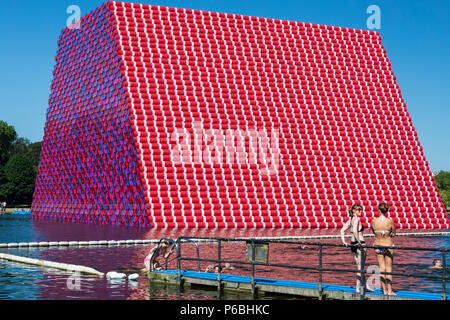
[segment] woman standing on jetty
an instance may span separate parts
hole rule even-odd
[[[378,204],[379,217],[371,221],[372,227],[372,231],[374,232],[375,236],[374,246],[380,246],[391,247],[393,246],[392,239],[395,235],[395,226],[393,221],[391,218],[385,217],[389,209],[389,205],[385,203]],[[379,264],[380,272],[392,272],[393,257],[394,251],[390,248],[378,248],[374,250]],[[381,285],[384,295],[397,295],[392,290],[392,275],[388,275],[380,274]]]
[[[341,239],[342,243],[346,246],[348,246],[344,236],[345,231],[350,228],[352,236],[351,241],[351,251],[355,259],[357,266],[358,270],[361,270],[361,265],[365,262],[367,249],[360,247],[365,245],[363,234],[364,228],[361,222],[360,218],[363,209],[362,205],[358,204],[354,204],[349,211],[351,217],[343,226],[340,231]],[[361,274],[357,272],[356,283],[356,292],[359,293],[360,292],[361,278]]]

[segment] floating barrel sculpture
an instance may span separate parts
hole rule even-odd
[[[60,35],[32,211],[32,218],[45,220],[159,228],[171,227],[188,228],[339,228],[348,218],[347,210],[353,203],[361,203],[365,210],[361,220],[366,227],[377,214],[376,205],[386,201],[391,207],[389,214],[399,228],[449,228],[448,219],[379,34],[371,31],[213,12],[118,2],[108,2],[82,18],[79,28],[65,28]]]

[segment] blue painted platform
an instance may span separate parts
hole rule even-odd
[[[31,209],[18,209],[14,210],[11,214],[18,215],[24,215],[31,214]]]
[[[285,287],[292,287],[308,289],[318,290],[318,284],[316,283],[283,280],[266,278],[255,277],[255,284],[280,286]],[[442,298],[441,294],[433,293],[415,292],[395,290],[396,296],[390,296],[391,298],[400,299],[436,300],[441,300]],[[186,277],[217,281],[217,274],[213,273],[200,272],[185,270],[181,270],[181,276]],[[343,292],[355,294],[357,288],[348,286],[327,284],[322,284],[323,291]],[[251,283],[251,277],[221,273],[221,280],[224,282]],[[375,289],[375,292],[366,292],[366,297],[375,296],[386,297],[383,294],[381,289]],[[163,270],[161,271],[152,271],[152,272],[172,275],[177,276],[177,270]]]

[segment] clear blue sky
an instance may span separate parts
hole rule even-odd
[[[450,9],[450,1],[367,1],[363,0],[333,1],[295,0],[291,1],[241,0],[192,0],[138,1],[133,2],[273,18],[363,29],[367,29],[366,21],[370,15],[365,12],[369,5],[378,5],[381,10],[381,26],[380,33],[394,72],[411,116],[432,171],[450,170],[450,20],[448,16]],[[33,142],[43,139],[45,121],[55,56],[57,52],[57,39],[69,16],[65,10],[71,5],[80,6],[82,16],[101,5],[105,1],[95,0],[55,0],[37,1],[21,0],[19,1],[2,1],[0,5],[0,119],[14,126],[19,135],[29,139]]]

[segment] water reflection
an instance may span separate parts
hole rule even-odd
[[[215,290],[194,289],[187,292],[180,292],[174,287],[150,283],[143,274],[135,281],[114,281],[79,274],[79,287],[75,286],[71,273],[0,261],[0,299],[142,299],[237,299],[239,295],[218,296]],[[181,235],[204,237],[224,237],[228,238],[251,237],[312,236],[338,234],[338,230],[321,230],[209,229],[170,229],[152,230],[126,227],[104,226],[33,221],[21,216],[2,215],[0,219],[0,242],[55,241],[76,241],[109,240],[176,238]],[[128,246],[94,247],[55,247],[31,249],[26,248],[0,249],[1,252],[72,264],[85,265],[106,273],[113,270],[133,274],[143,267],[143,261],[152,245],[132,245]],[[312,267],[318,267],[317,247],[310,245],[303,247],[297,244],[269,244],[269,263],[296,264]],[[441,259],[439,253],[416,251],[404,252],[396,250],[393,271],[406,274],[423,272],[432,275],[440,275],[441,270],[428,269],[434,258]],[[273,267],[256,267],[256,277],[273,278],[301,281],[317,282],[318,273],[314,271],[285,269]],[[440,280],[430,279],[413,279],[405,277],[394,276],[394,290],[422,291],[440,293],[442,284]],[[331,268],[355,268],[354,260],[348,248],[323,247],[323,266]],[[395,237],[395,245],[409,247],[450,247],[449,236],[434,236],[420,237]],[[245,261],[246,255],[245,242],[222,242],[221,259]],[[322,281],[329,283],[355,286],[355,275],[348,273],[325,272]],[[217,259],[217,243],[207,242],[198,242],[201,259]],[[182,256],[196,258],[197,254],[195,246],[191,244],[182,244]],[[250,276],[251,266],[233,263],[237,268],[229,273]],[[373,250],[369,248],[366,266],[378,265]],[[182,261],[182,267],[197,270],[197,261]],[[176,268],[175,253],[169,260],[169,268]],[[202,262],[199,268],[203,271],[212,262]],[[338,239],[321,240],[320,242],[339,243]],[[368,246],[373,244],[373,238],[366,238]],[[319,240],[307,240],[314,243]],[[450,265],[448,256],[446,265]]]

